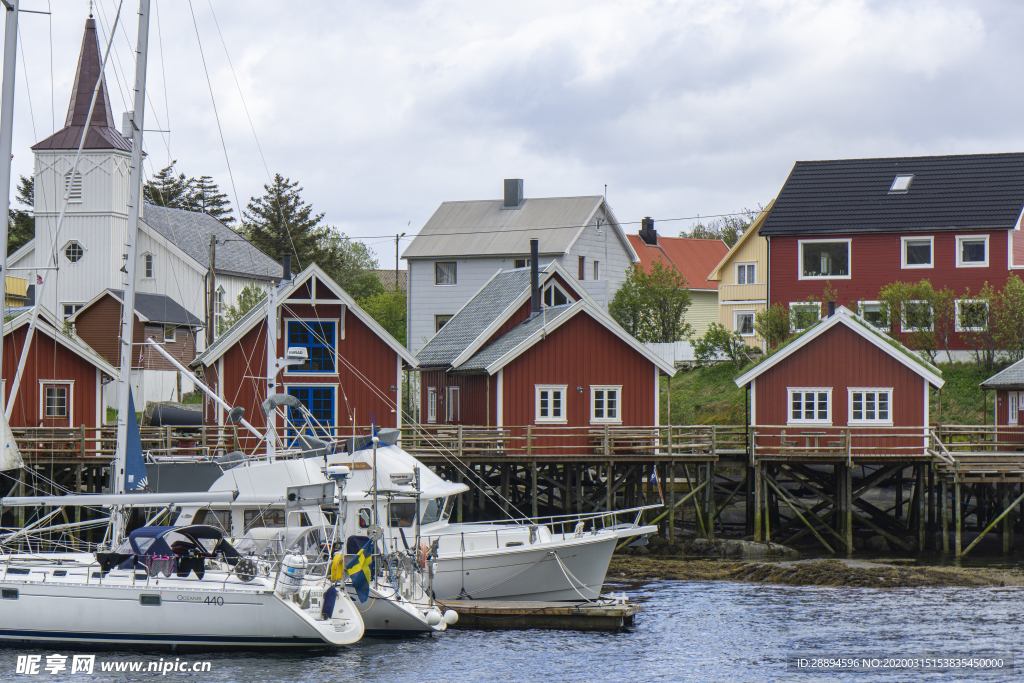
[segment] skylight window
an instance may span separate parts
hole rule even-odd
[[[907,175],[897,175],[894,180],[890,188],[889,193],[903,193],[907,192],[914,177],[911,173]]]

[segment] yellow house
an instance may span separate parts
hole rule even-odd
[[[708,280],[718,282],[718,319],[720,324],[744,337],[750,346],[763,346],[763,340],[754,331],[754,315],[767,307],[768,269],[768,239],[757,235],[773,204],[773,199],[757,216],[750,226],[708,276]]]
[[[27,280],[24,278],[6,276],[6,294],[5,307],[14,307],[26,305],[27,297]]]

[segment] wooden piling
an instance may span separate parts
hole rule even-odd
[[[925,473],[923,465],[916,465],[916,486],[918,541],[917,552],[923,552],[925,548],[926,534],[926,502],[927,498],[924,491],[925,485]]]
[[[668,522],[668,532],[670,545],[674,545],[675,497],[676,499],[675,480],[675,461],[670,461],[668,468],[668,474],[665,482],[667,499],[667,503],[670,507],[670,512]]]
[[[954,513],[955,535],[955,556],[960,557],[962,553],[962,526],[961,503],[961,485],[958,476],[954,481]]]
[[[764,539],[762,518],[763,514],[764,496],[764,485],[762,469],[763,465],[757,462],[753,467],[754,473],[754,492],[753,496],[754,500],[754,520],[753,524],[754,528],[754,538],[755,542],[762,542]]]
[[[538,508],[538,480],[537,463],[535,460],[531,462],[531,498],[532,502],[531,511],[531,516],[536,519],[539,515]]]
[[[943,478],[940,482],[940,511],[941,525],[942,543],[941,548],[943,555],[949,555],[948,519],[949,515],[947,489],[947,482]]]

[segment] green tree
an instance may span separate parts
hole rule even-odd
[[[712,362],[723,356],[729,359],[737,369],[752,359],[752,349],[746,343],[742,336],[730,331],[719,323],[711,323],[705,334],[695,340],[693,346],[695,357],[698,362],[705,364]]]
[[[685,313],[693,302],[685,278],[671,266],[667,266],[660,260],[655,260],[649,270],[636,266],[632,267],[623,286],[616,294],[609,308],[611,315],[629,332],[641,342],[678,342],[692,333],[692,328],[685,320]]]
[[[175,166],[177,162],[175,160],[158,172],[143,185],[144,201],[157,206],[193,210],[192,205],[193,179],[186,179],[184,174],[176,173]]]
[[[16,202],[27,208],[9,209],[8,254],[12,253],[34,237],[34,178],[21,175],[19,179],[16,192]]]
[[[226,193],[221,192],[219,187],[212,177],[207,175],[203,175],[196,179],[190,179],[191,187],[191,192],[188,202],[193,210],[203,212],[230,226],[235,223],[235,218]]]
[[[363,243],[349,238],[333,228],[329,228],[328,234],[322,246],[321,253],[317,261],[318,265],[350,295],[359,303],[386,291],[377,274],[378,263],[369,248]]]
[[[266,292],[253,282],[244,286],[239,295],[237,302],[237,306],[233,304],[228,307],[219,321],[218,330],[218,335],[222,334],[229,329],[242,317],[250,310],[259,304],[266,296]]]
[[[406,343],[406,310],[407,301],[405,292],[396,292],[382,291],[361,301],[360,306],[383,327],[404,347]]]
[[[995,328],[990,322],[990,313],[994,303],[998,301],[996,293],[987,281],[977,293],[972,293],[968,287],[957,303],[956,319],[963,338],[974,350],[977,367],[981,370],[991,371],[994,365],[997,346]]]
[[[996,338],[999,348],[1006,351],[1011,362],[1015,362],[1024,358],[1024,282],[1015,274],[1011,274],[1003,288],[992,302],[992,308],[990,315]]]
[[[738,215],[726,216],[712,220],[705,224],[700,222],[692,226],[689,231],[682,231],[680,237],[687,237],[709,239],[721,239],[731,249],[749,227],[752,222],[763,208],[759,205],[757,211],[745,207]]]
[[[302,186],[276,173],[273,182],[264,185],[264,195],[252,198],[242,213],[242,232],[254,245],[279,262],[285,253],[291,253],[297,270],[315,262],[323,266],[325,250],[331,234],[330,228],[321,224],[324,214],[314,214],[311,206],[301,198]]]
[[[649,332],[649,319],[643,285],[644,271],[638,266],[632,266],[627,271],[625,281],[613,298],[609,308],[609,312],[625,331],[637,339],[642,340],[651,336]]]
[[[919,282],[893,282],[882,288],[879,293],[879,299],[882,303],[887,319],[891,322],[893,331],[899,331],[908,335],[908,345],[925,353],[933,363],[937,354],[938,341],[936,335],[933,308],[935,292],[929,280],[923,280]]]
[[[769,307],[755,313],[754,326],[755,332],[768,343],[769,348],[776,348],[789,337],[791,329],[791,319],[789,311],[780,303],[775,303]]]

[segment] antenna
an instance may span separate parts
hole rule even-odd
[[[89,0],[89,18],[93,18],[93,0]]]
[[[607,184],[604,184],[604,197],[605,203],[607,200]]]

